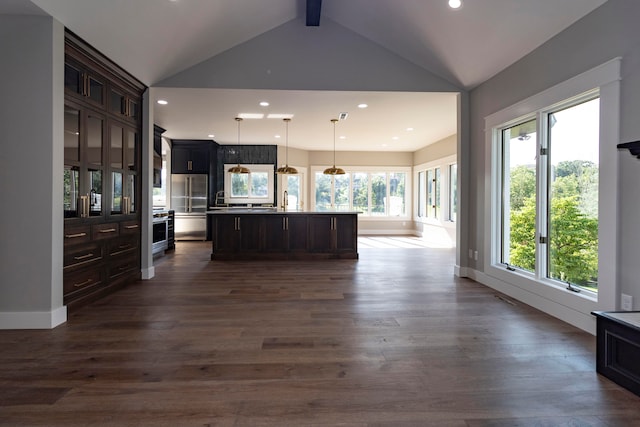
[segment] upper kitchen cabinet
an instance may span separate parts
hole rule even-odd
[[[171,174],[210,174],[210,163],[212,147],[212,141],[185,140],[173,140],[171,151]]]
[[[141,151],[141,115],[139,109],[145,86],[72,33],[67,31],[65,37],[64,169],[63,174],[64,244],[64,303],[70,309],[80,306],[140,277],[140,233]]]

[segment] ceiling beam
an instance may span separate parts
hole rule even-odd
[[[306,0],[306,26],[319,26],[320,20],[322,0]]]

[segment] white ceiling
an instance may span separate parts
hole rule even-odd
[[[323,0],[321,21],[328,18],[464,89],[473,88],[524,56],[582,17],[603,4],[607,0],[463,0],[463,7],[455,12],[447,7],[447,0]],[[305,1],[299,0],[1,0],[0,14],[48,14],[55,18],[146,84],[151,85],[289,21],[305,15]],[[344,110],[350,113],[349,118],[337,125],[337,134],[348,137],[337,142],[337,150],[378,150],[411,151],[454,133],[456,129],[453,95],[435,94],[339,92],[196,90],[161,88],[156,95],[171,97],[170,105],[156,108],[156,121],[167,129],[166,136],[181,139],[206,139],[208,133],[214,133],[216,141],[223,143],[237,143],[237,124],[229,118],[240,112],[256,112],[258,100],[267,99],[270,103],[269,112],[294,113],[294,118],[289,127],[289,146],[314,150],[331,149],[332,130],[329,118]],[[273,137],[277,133],[284,134],[284,124],[280,119],[242,122],[243,143],[285,144]],[[366,101],[371,107],[359,111],[355,104]],[[410,126],[416,130],[410,132],[404,130]]]

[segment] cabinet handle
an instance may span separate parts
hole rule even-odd
[[[79,233],[73,234],[67,234],[66,233],[65,238],[76,238],[83,237],[87,235],[87,233],[83,232]]]
[[[138,228],[138,224],[134,224],[136,225],[128,225],[124,227],[127,229],[134,229]]]
[[[285,230],[286,230],[286,219],[284,216],[282,219],[282,229]]]
[[[235,218],[237,219],[237,229],[239,232],[241,228],[240,223],[240,217]]]
[[[123,245],[119,245],[118,249],[126,249],[132,247],[132,245],[130,244],[121,244]]]
[[[192,169],[192,162],[190,159],[188,162],[188,170],[191,171]]]
[[[286,219],[286,230],[289,230],[289,219],[288,217],[284,218]]]
[[[77,288],[85,286],[93,282],[93,280],[91,279],[87,279],[86,281],[79,283],[74,284],[73,286]]]
[[[81,260],[90,258],[94,256],[94,254],[92,253],[88,253],[88,254],[80,256],[74,256],[74,260]]]
[[[116,231],[116,228],[111,228],[109,229],[103,229],[99,230],[99,233],[111,233]]]

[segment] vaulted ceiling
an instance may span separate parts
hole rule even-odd
[[[524,56],[605,2],[601,0],[463,0],[463,7],[455,11],[449,8],[446,0],[310,0],[319,8],[318,25],[331,21],[464,90],[472,89]],[[292,20],[305,19],[308,8],[305,0],[2,0],[0,14],[40,14],[52,16],[146,84],[152,86],[180,72],[251,40]],[[204,139],[212,132],[220,143],[230,143],[236,140],[233,117],[243,110],[255,110],[255,104],[265,96],[273,95],[272,99],[286,99],[287,111],[301,118],[311,114],[309,102],[327,102],[326,110],[313,105],[320,116],[296,123],[297,141],[289,144],[304,149],[325,149],[330,135],[322,138],[306,133],[313,121],[325,123],[340,110],[357,111],[357,103],[366,102],[367,94],[360,92],[314,93],[250,93],[227,90],[214,93],[219,104],[231,105],[227,111],[207,110],[206,101],[216,89],[185,91],[176,96],[172,114],[159,110],[157,115],[171,137]],[[400,151],[411,151],[455,132],[455,108],[451,109],[451,99],[426,94],[376,93],[368,118],[361,112],[362,124],[349,130],[352,134],[338,150],[386,149]],[[254,133],[247,135],[252,143],[285,143],[274,139],[274,132],[282,133],[283,125],[265,121],[263,130],[256,124]],[[434,113],[433,123],[447,123],[434,133],[424,132],[409,119],[417,107]],[[355,136],[377,124],[375,134],[383,134],[386,141],[396,135],[398,142],[406,137],[406,146],[399,142],[384,149],[382,140],[372,147],[370,137]],[[378,108],[380,112],[394,110],[399,121],[394,118],[373,115]],[[449,120],[434,115],[443,106],[438,102],[445,102]],[[416,129],[410,136],[397,134],[410,126]],[[349,146],[349,139],[355,143],[367,140],[367,144]],[[219,102],[221,96],[229,97],[229,102]],[[195,104],[201,109],[184,111]],[[173,89],[162,88],[168,95]]]

